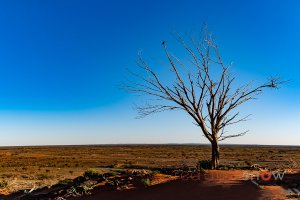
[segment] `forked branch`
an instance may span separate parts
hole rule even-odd
[[[131,92],[148,96],[155,99],[144,105],[137,106],[139,117],[143,117],[152,114],[164,111],[177,110],[184,110],[187,114],[191,116],[195,124],[200,127],[204,135],[210,142],[217,141],[222,141],[229,138],[238,137],[244,135],[247,131],[237,134],[226,135],[225,127],[247,120],[249,116],[239,118],[239,113],[236,111],[238,107],[246,102],[254,99],[267,88],[277,88],[285,82],[277,77],[270,77],[266,83],[260,85],[254,86],[252,81],[242,86],[234,87],[235,77],[231,75],[230,70],[231,64],[227,65],[223,62],[217,46],[213,39],[212,35],[204,31],[202,39],[196,40],[193,38],[188,42],[184,41],[180,36],[176,37],[178,41],[186,52],[190,62],[188,63],[182,61],[177,57],[170,53],[167,47],[167,43],[163,40],[162,44],[170,69],[171,67],[170,77],[172,81],[163,82],[147,63],[140,54],[137,63],[143,73],[129,71],[137,80],[126,85],[126,89]]]

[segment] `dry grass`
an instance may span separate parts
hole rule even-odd
[[[102,169],[107,167],[120,168],[130,168],[141,167],[145,168],[152,167],[172,167],[195,166],[198,160],[207,160],[210,156],[210,147],[205,145],[124,145],[122,146],[63,146],[41,147],[5,147],[0,148],[0,180],[9,183],[4,187],[10,191],[50,185],[67,178],[74,178],[83,174],[87,169],[94,168]],[[291,164],[300,163],[300,147],[262,146],[221,146],[221,163],[239,166],[253,164],[259,164],[270,168],[281,166],[286,167]],[[300,168],[300,166],[292,166]]]

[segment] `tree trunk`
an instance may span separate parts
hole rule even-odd
[[[211,167],[211,169],[217,169],[217,168],[219,164],[219,145],[217,141],[213,141],[211,142],[212,152]]]

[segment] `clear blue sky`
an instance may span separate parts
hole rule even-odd
[[[221,49],[221,53],[226,60],[234,62],[234,71],[244,80],[255,80],[262,83],[271,73],[292,81],[280,90],[268,91],[257,100],[248,104],[243,107],[245,114],[252,113],[252,120],[233,129],[249,129],[250,133],[246,136],[226,141],[230,143],[282,144],[300,145],[300,134],[298,126],[300,119],[300,9],[300,1],[247,1],[175,1],[135,1],[131,0],[123,1],[82,1],[71,0],[61,1],[52,0],[38,1],[31,0],[27,1],[8,0],[0,2],[0,130],[1,137],[0,145],[84,144],[109,143],[139,143],[206,142],[201,133],[184,113],[164,113],[139,120],[135,119],[136,113],[132,108],[134,103],[139,103],[143,100],[119,90],[117,86],[127,78],[125,67],[134,68],[138,50],[142,50],[147,57],[157,60],[164,60],[161,45],[162,39],[174,44],[173,31],[184,34],[199,29],[204,21],[214,34]],[[154,66],[158,71],[161,66]]]

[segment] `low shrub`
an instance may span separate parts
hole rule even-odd
[[[56,184],[61,185],[67,185],[73,183],[73,180],[71,179],[65,179],[61,180]]]
[[[142,179],[142,182],[144,186],[151,186],[151,180],[148,178],[144,179]]]
[[[38,180],[43,180],[52,178],[53,177],[47,174],[41,173],[42,174],[38,174],[37,177]]]
[[[200,160],[198,163],[198,169],[199,167],[201,171],[201,169],[208,170],[206,169],[211,169],[212,164],[211,160]]]
[[[92,179],[98,179],[102,177],[102,174],[101,174],[97,171],[93,169],[87,169],[89,170],[85,171],[84,176],[85,178]]]
[[[160,174],[161,172],[157,170],[155,170],[151,172],[151,176],[152,175]]]
[[[248,160],[246,160],[245,163],[247,166],[252,166],[253,164],[253,162]]]
[[[0,183],[0,188],[2,189],[7,187],[8,185],[8,181],[4,180],[1,180]]]

